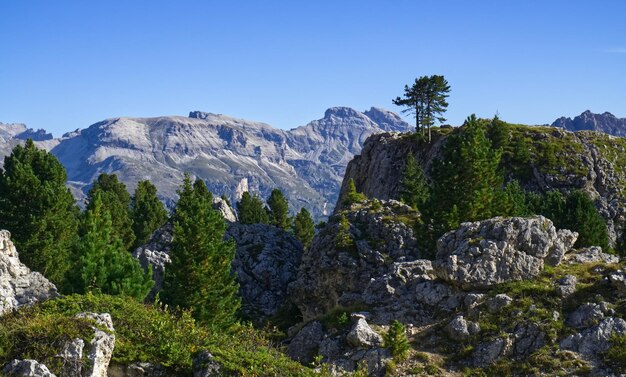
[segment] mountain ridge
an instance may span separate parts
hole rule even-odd
[[[132,192],[138,180],[149,179],[155,183],[163,200],[167,203],[173,202],[185,171],[205,180],[209,188],[217,195],[225,194],[232,200],[237,200],[242,191],[249,190],[266,198],[274,187],[284,190],[294,212],[304,205],[317,219],[325,216],[336,199],[345,168],[354,155],[359,153],[366,139],[374,133],[389,131],[407,131],[412,128],[393,112],[373,107],[363,112],[345,107],[334,107],[326,110],[324,117],[289,130],[277,129],[268,124],[225,115],[192,110],[188,116],[130,117],[112,117],[93,124],[86,128],[68,132],[59,138],[36,142],[40,146],[52,152],[66,167],[71,188],[79,199],[83,198],[93,180],[101,173],[116,173]],[[0,152],[6,156],[19,141],[10,136]]]

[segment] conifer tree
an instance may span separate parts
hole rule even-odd
[[[269,216],[267,211],[264,206],[263,202],[257,195],[251,196],[248,192],[244,192],[241,199],[237,204],[238,217],[240,224],[254,224],[258,223],[265,224],[269,224]]]
[[[567,197],[565,206],[566,212],[563,227],[580,233],[574,247],[601,246],[605,251],[609,248],[606,223],[596,208],[593,201],[587,193],[581,190],[575,190]]]
[[[496,210],[497,203],[496,199],[498,191],[502,189],[503,175],[499,168],[501,156],[501,151],[492,149],[490,140],[486,137],[484,125],[473,115],[467,119],[462,131],[457,134],[450,136],[443,149],[442,159],[435,161],[432,168],[432,174],[434,185],[431,203],[438,208],[433,211],[440,213],[436,217],[442,218],[456,206],[459,221],[475,221],[491,217]]]
[[[135,243],[133,248],[137,248],[147,242],[151,234],[167,221],[168,214],[163,204],[157,197],[157,189],[149,180],[139,181],[131,201],[131,215],[133,231],[135,238]]]
[[[126,250],[120,238],[114,234],[111,217],[102,200],[100,193],[96,193],[92,200],[90,208],[86,210],[81,227],[81,234],[76,246],[74,254],[78,262],[70,276],[69,284],[74,292],[80,293],[95,292],[113,295],[126,295],[140,300],[145,297],[154,284],[151,270],[144,271],[137,260]]]
[[[22,262],[32,269],[41,273],[55,284],[61,284],[70,266],[70,255],[72,246],[76,239],[78,208],[72,195],[66,186],[67,175],[63,166],[52,154],[36,147],[30,138],[23,146],[16,146],[9,156],[5,157],[4,168],[0,170],[0,227],[9,230]]]
[[[336,248],[341,250],[350,251],[354,250],[354,240],[350,231],[350,223],[346,216],[342,213],[339,220],[338,227],[338,231],[335,237],[335,244]]]
[[[270,220],[270,224],[280,228],[286,230],[290,229],[292,220],[289,216],[288,207],[288,202],[283,193],[280,189],[276,188],[271,192],[270,196],[267,201],[269,209]]]
[[[121,239],[124,246],[127,250],[131,250],[135,241],[135,236],[133,232],[133,228],[130,207],[131,199],[125,185],[119,181],[115,174],[111,174],[101,173],[89,191],[87,198],[88,202],[87,209],[93,209],[93,200],[97,193],[101,196],[102,204],[110,214],[113,228],[112,235]]]
[[[315,225],[309,212],[305,208],[301,208],[301,209],[296,216],[293,223],[293,230],[295,235],[301,242],[305,250],[308,249],[315,235]]]
[[[408,352],[410,348],[410,344],[406,335],[406,331],[404,325],[398,321],[394,320],[391,325],[387,333],[383,335],[384,347],[388,348],[395,361],[402,361],[406,359]]]
[[[400,183],[400,197],[403,202],[416,209],[421,208],[428,199],[430,194],[430,190],[423,171],[412,154],[408,153],[403,175],[403,178]]]
[[[343,204],[347,206],[367,200],[367,198],[364,194],[357,192],[354,180],[351,178],[348,182],[348,186],[345,194],[344,195]]]
[[[213,209],[203,182],[198,180],[192,185],[189,175],[185,175],[183,183],[178,192],[179,198],[172,216],[174,230],[173,235],[172,248],[170,254],[171,262],[166,270],[161,296],[165,302],[173,306],[192,309],[194,317],[212,327],[223,329],[228,327],[236,321],[235,315],[241,303],[237,295],[238,287],[231,272],[231,265],[236,248],[233,242],[223,240],[226,224],[219,212]]]

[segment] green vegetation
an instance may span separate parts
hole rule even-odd
[[[387,333],[383,335],[384,347],[388,348],[393,356],[394,360],[398,361],[402,361],[407,358],[410,347],[406,333],[404,325],[398,321],[394,320],[391,325]]]
[[[337,234],[335,238],[335,244],[336,248],[340,250],[351,251],[355,251],[355,245],[353,237],[350,231],[350,223],[344,214],[342,213],[339,220],[338,225],[338,230]]]
[[[0,170],[0,221],[3,228],[11,231],[12,239],[20,254],[21,261],[34,270],[42,273],[55,284],[62,283],[70,266],[70,251],[76,237],[78,209],[71,194],[65,185],[67,177],[65,169],[53,155],[36,147],[30,138],[23,146],[16,146],[4,161],[4,168]]]
[[[168,213],[163,204],[157,197],[157,188],[149,181],[145,180],[139,182],[131,200],[131,211],[132,227],[135,238],[135,243],[133,248],[137,248],[147,242],[151,234],[166,222],[168,217]]]
[[[289,215],[288,201],[281,190],[276,188],[271,192],[270,196],[267,201],[269,209],[270,224],[280,228],[286,230],[290,229],[292,220]]]
[[[145,297],[154,284],[151,270],[144,271],[137,260],[126,250],[120,238],[114,234],[110,214],[102,202],[101,194],[97,192],[93,198],[89,209],[85,212],[81,226],[81,234],[74,251],[74,256],[77,262],[72,271],[68,274],[69,280],[66,284],[68,291],[80,293],[93,292],[109,294],[130,296],[140,300]]]
[[[294,234],[300,241],[303,244],[304,250],[308,249],[315,235],[315,225],[309,212],[305,208],[301,208],[299,212],[295,217],[293,223],[293,230]]]
[[[179,200],[172,216],[174,231],[170,256],[172,261],[166,270],[161,295],[164,301],[172,306],[191,309],[194,317],[212,328],[227,329],[236,322],[235,314],[239,308],[240,301],[237,295],[238,287],[231,272],[231,263],[234,257],[235,247],[234,242],[222,240],[226,229],[225,221],[217,211],[212,208],[212,198],[203,181],[197,179],[193,186],[187,174],[179,191]]]
[[[237,204],[238,217],[240,224],[254,224],[258,223],[265,224],[269,224],[270,220],[268,213],[264,206],[262,199],[257,195],[251,196],[248,192],[244,192],[241,199]]]
[[[348,182],[348,187],[342,202],[344,206],[349,206],[353,204],[364,202],[368,198],[364,194],[357,192],[354,180],[350,179]]]
[[[111,233],[113,237],[121,239],[124,246],[127,250],[131,250],[135,241],[135,236],[133,232],[133,225],[130,208],[131,200],[125,185],[119,181],[116,175],[103,173],[99,175],[88,193],[87,199],[88,201],[87,210],[91,210],[94,205],[94,199],[96,195],[100,195],[103,207],[107,210],[111,217],[113,229]]]
[[[428,201],[430,194],[430,188],[421,167],[417,162],[415,158],[412,154],[408,154],[403,174],[403,178],[400,183],[400,197],[403,202],[415,209],[422,208],[424,204]]]
[[[446,120],[441,115],[446,111],[448,104],[446,99],[449,95],[450,87],[444,76],[436,75],[430,76],[422,76],[414,81],[412,86],[405,85],[403,98],[399,97],[391,101],[396,105],[405,107],[403,113],[410,113],[414,115],[416,122],[416,132],[422,130],[423,137],[426,129],[428,129],[428,141],[431,142],[431,128],[436,122],[442,122]]]
[[[116,341],[112,361],[124,364],[135,362],[148,362],[165,366],[173,375],[191,375],[192,356],[206,348],[224,365],[226,375],[264,376],[313,376],[313,371],[289,359],[273,347],[271,343],[262,333],[247,326],[236,326],[230,333],[211,330],[195,320],[189,311],[174,312],[161,304],[146,305],[120,297],[87,294],[68,296],[14,312],[0,317],[0,365],[13,359],[27,357],[42,362],[58,375],[61,367],[61,359],[56,356],[63,342],[78,338],[89,341],[93,335],[92,322],[73,318],[79,312],[110,313],[115,327]]]

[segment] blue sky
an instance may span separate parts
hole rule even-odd
[[[210,111],[268,123],[281,128],[292,128],[322,117],[325,109],[332,106],[350,106],[362,111],[374,105],[398,111],[390,100],[401,93],[404,85],[421,75],[443,74],[452,86],[447,116],[451,124],[459,124],[471,113],[488,118],[498,112],[502,119],[515,123],[546,124],[563,115],[574,116],[587,109],[626,117],[626,1],[525,0],[473,1],[213,1],[22,1],[0,0],[0,122],[24,122],[30,127],[45,128],[56,135],[115,116],[187,115],[190,110]]]

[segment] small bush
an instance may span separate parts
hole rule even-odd
[[[404,325],[395,319],[387,333],[383,336],[384,342],[384,346],[389,349],[395,361],[402,361],[406,359],[410,346],[406,333]]]

